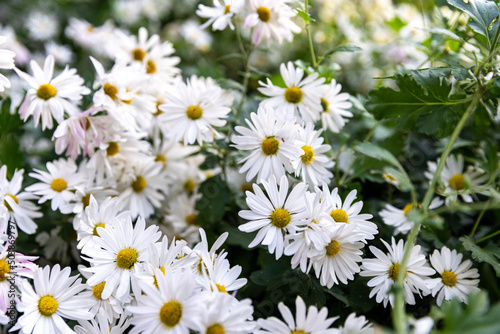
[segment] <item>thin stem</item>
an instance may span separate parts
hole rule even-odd
[[[243,54],[245,61],[245,69],[242,93],[241,99],[235,114],[235,120],[237,121],[239,116],[241,113],[245,100],[249,82],[250,74],[250,56],[254,48],[254,45],[252,41],[250,41],[250,45],[247,52]],[[245,50],[241,42],[241,50]],[[241,40],[241,37],[239,37],[239,40]]]
[[[477,218],[472,230],[470,234],[471,239],[474,235],[484,214],[488,208],[491,201],[490,199],[484,206],[484,207]]]
[[[310,21],[306,21],[305,24],[305,28],[307,35],[309,43],[309,48],[311,53],[312,65],[315,70],[318,66],[317,62],[314,49],[314,46],[310,29]],[[305,7],[304,11],[307,15],[308,13],[308,0],[305,0],[304,7]]]
[[[500,234],[500,230],[498,231],[497,231],[489,235],[484,237],[476,242],[476,244],[478,244],[491,238],[495,236]]]

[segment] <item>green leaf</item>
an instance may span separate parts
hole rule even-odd
[[[489,244],[483,248],[479,247],[471,237],[467,236],[459,238],[464,248],[472,253],[472,258],[479,262],[485,262],[489,264],[493,267],[495,271],[497,276],[500,277],[500,247],[494,244]]]
[[[364,142],[356,145],[352,148],[356,151],[378,160],[385,161],[398,168],[402,168],[399,162],[395,156],[389,151],[372,143],[368,142]]]
[[[250,276],[250,280],[254,283],[258,285],[266,286],[266,290],[272,290],[281,286],[285,284],[282,278],[285,272],[290,269],[290,265],[288,261],[274,261],[270,263],[263,267],[263,269],[258,271],[254,271]]]
[[[468,24],[468,26],[478,33],[484,36],[488,39],[490,46],[499,27],[498,19],[499,13],[497,5],[494,1],[480,0],[447,0],[450,5],[468,14],[471,18],[471,20]]]
[[[206,179],[199,187],[199,191],[202,196],[196,203],[196,208],[199,212],[199,216],[203,223],[210,224],[218,223],[223,217],[225,213],[226,206],[231,200],[230,191],[226,183],[222,180],[220,174]]]
[[[392,28],[393,30],[398,31],[402,29],[402,28],[406,26],[406,23],[403,21],[397,16],[396,16],[391,20],[386,22],[388,26]]]
[[[370,99],[367,104],[367,108],[378,119],[385,119],[396,118],[396,128],[406,131],[417,129],[419,132],[440,137],[446,137],[452,132],[456,124],[456,120],[461,117],[465,109],[464,104],[467,100],[456,100],[454,96],[450,96],[453,86],[445,80],[445,73],[431,70],[414,71],[405,75],[396,75],[396,81],[399,91],[387,87],[383,87],[370,93]]]
[[[18,114],[11,114],[10,111],[11,102],[10,98],[6,98],[8,99],[3,100],[1,105],[0,116],[0,138],[10,133],[14,133],[19,128],[23,125],[23,122],[20,118]]]
[[[363,50],[360,47],[351,45],[343,45],[345,46],[340,46],[330,50],[326,51],[326,53],[321,57],[325,58],[332,55],[333,54],[339,52],[357,52]]]
[[[301,10],[297,10],[298,14],[306,23],[311,21],[314,22],[315,22],[315,19],[314,19],[307,13]]]
[[[394,182],[390,182],[400,190],[404,192],[410,191],[411,189],[411,182],[409,179],[407,174],[402,172],[397,169],[390,167],[385,167],[383,170],[384,174],[384,178],[385,178]]]

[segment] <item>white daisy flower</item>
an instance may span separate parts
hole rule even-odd
[[[247,157],[238,162],[244,164],[238,172],[246,174],[246,180],[250,182],[257,174],[257,183],[262,183],[263,180],[267,180],[272,176],[279,178],[285,175],[285,171],[292,172],[293,168],[291,161],[301,155],[301,150],[293,144],[298,132],[298,126],[293,119],[285,119],[285,117],[278,117],[273,108],[259,108],[257,113],[251,113],[251,122],[246,119],[249,128],[238,126],[235,127],[235,131],[242,135],[237,135],[232,138],[234,145],[238,150],[251,151]]]
[[[304,70],[301,68],[295,68],[292,62],[288,62],[287,65],[281,64],[280,69],[281,75],[287,88],[276,87],[267,77],[267,84],[261,81],[259,83],[262,87],[257,89],[263,94],[270,97],[261,102],[262,107],[270,106],[275,109],[278,114],[285,115],[289,118],[295,116],[304,122],[316,122],[319,118],[322,110],[321,97],[326,93],[326,86],[322,83],[326,80],[323,78],[318,78],[318,73],[311,74],[304,78]]]
[[[299,128],[299,134],[295,144],[300,147],[304,153],[299,158],[292,162],[295,167],[295,177],[301,176],[302,180],[309,185],[311,189],[315,186],[326,183],[329,183],[333,175],[328,169],[333,168],[335,162],[322,153],[331,151],[331,146],[329,145],[323,144],[324,138],[320,137],[322,131],[314,131],[314,124],[308,122],[304,128],[302,127]]]
[[[115,32],[117,39],[115,44],[116,48],[114,53],[115,61],[128,63],[137,62],[142,63],[148,53],[152,48],[160,43],[160,37],[156,34],[149,36],[147,29],[144,27],[140,27],[138,31],[138,36],[125,34],[122,30],[117,29]]]
[[[171,56],[175,51],[171,43],[169,42],[164,42],[153,47],[147,54],[143,61],[143,65],[148,76],[153,79],[152,85],[156,85],[175,84],[181,72],[176,66],[180,63],[180,58],[178,57]],[[159,88],[153,86],[152,89]]]
[[[404,243],[401,239],[397,244],[393,237],[391,245],[383,240],[382,241],[390,253],[386,254],[374,246],[370,246],[370,251],[377,257],[374,259],[363,258],[360,275],[365,277],[376,276],[366,283],[368,286],[373,288],[370,293],[370,298],[376,295],[377,304],[383,302],[385,308],[389,301],[392,307],[394,304],[394,295],[390,291],[392,285],[396,282],[399,272],[404,252]],[[405,269],[404,290],[406,303],[414,306],[415,302],[414,292],[420,294],[421,290],[424,294],[429,294],[430,290],[427,287],[427,277],[432,275],[436,272],[427,265],[425,255],[420,253],[421,248],[418,244],[411,249],[409,258]]]
[[[180,82],[167,91],[165,91],[165,96],[171,103],[161,105],[157,108],[165,112],[158,117],[171,125],[169,133],[169,137],[173,137],[176,141],[182,140],[185,145],[197,143],[201,145],[204,141],[211,142],[216,136],[220,136],[214,128],[223,126],[227,123],[225,119],[231,110],[231,106],[234,98],[217,85],[213,79],[209,78],[199,78],[195,76],[191,76],[186,83]]]
[[[463,201],[469,203],[473,201],[473,197],[469,194],[483,185],[490,177],[482,170],[469,166],[464,172],[464,160],[462,155],[450,155],[447,159],[441,174],[441,182],[444,184],[445,188],[441,195],[447,196],[446,201],[447,205],[451,201],[455,201],[458,195],[460,195]],[[427,162],[428,170],[424,175],[431,181],[437,169],[437,163],[433,162]]]
[[[341,326],[333,333],[338,334],[374,334],[375,332],[373,328],[371,328],[372,324],[368,322],[364,316],[356,317],[356,313],[351,313],[346,319],[343,326]]]
[[[38,198],[29,192],[21,192],[24,170],[16,170],[10,182],[7,179],[7,166],[3,165],[0,169],[0,208],[3,208],[6,213],[6,221],[14,220],[17,227],[27,234],[32,234],[37,230],[37,225],[32,219],[42,217],[42,213],[38,212],[38,207],[29,200],[35,200]],[[2,222],[0,226],[8,226],[7,222]],[[4,229],[0,234],[7,232]],[[2,220],[2,216],[0,214],[0,221]]]
[[[264,181],[262,183],[266,191],[267,197],[257,184],[253,184],[254,193],[248,192],[246,202],[251,210],[243,210],[239,212],[239,216],[244,219],[249,220],[249,222],[239,226],[239,230],[249,233],[259,230],[257,234],[248,247],[251,248],[256,246],[261,243],[268,246],[269,252],[272,254],[276,252],[276,260],[282,256],[284,249],[284,234],[289,233],[293,233],[301,229],[302,221],[305,213],[304,198],[307,185],[304,183],[297,184],[289,194],[289,182],[286,176],[281,176],[279,189],[275,178],[273,175],[268,182]]]
[[[76,186],[83,184],[83,175],[77,172],[77,166],[74,161],[69,159],[68,160],[62,159],[46,163],[48,173],[34,168],[35,173],[29,173],[30,178],[31,177],[39,180],[43,182],[36,183],[26,188],[26,190],[42,197],[38,201],[39,205],[49,200],[51,201],[51,209],[55,211],[56,210],[64,207],[71,201],[75,200],[75,194]]]
[[[15,67],[14,62],[14,58],[16,55],[13,51],[2,49],[0,51],[0,69],[12,69]],[[0,92],[4,92],[5,88],[7,88],[11,87],[11,83],[10,83],[9,79],[2,74],[0,72]],[[6,42],[7,38],[8,37],[2,36],[0,36],[0,45],[4,44]]]
[[[354,116],[348,109],[352,108],[352,103],[348,101],[350,97],[349,93],[341,92],[342,86],[333,79],[330,83],[326,85],[328,88],[320,100],[322,108],[321,117],[322,126],[323,130],[329,129],[331,132],[338,133],[344,127],[347,120],[344,118],[350,118]]]
[[[30,37],[35,40],[40,40],[44,41],[52,39],[58,33],[59,29],[59,24],[58,20],[56,16],[47,12],[39,11],[32,11],[28,16],[25,22],[26,29],[27,29]]]
[[[267,334],[271,333],[276,334],[289,334],[298,333],[321,334],[333,334],[336,329],[330,328],[331,324],[339,317],[327,318],[329,312],[325,306],[318,311],[317,307],[312,305],[306,310],[306,305],[300,296],[297,296],[296,303],[296,315],[295,319],[289,308],[281,302],[278,305],[279,310],[286,323],[274,317],[272,317],[265,319],[258,319],[257,323],[262,329],[255,331],[255,334]]]
[[[87,284],[91,286],[95,286],[100,283],[105,282],[104,288],[101,295],[102,299],[108,299],[114,291],[116,296],[121,301],[129,295],[130,287],[130,276],[134,273],[141,271],[143,264],[148,260],[149,254],[148,250],[149,244],[157,241],[161,236],[156,226],[151,226],[146,229],[144,219],[139,216],[134,228],[132,225],[132,220],[130,216],[125,220],[116,222],[105,227],[98,227],[97,230],[99,237],[95,237],[94,241],[101,248],[91,247],[83,247],[82,254],[86,255],[84,259],[90,262],[92,266],[86,270],[94,274],[87,280]]]
[[[193,280],[192,275],[189,271],[177,272],[169,272],[164,275],[159,269],[156,269],[155,276],[157,277],[158,289],[150,286],[144,286],[145,295],[140,295],[136,296],[137,302],[137,306],[129,306],[125,309],[132,314],[131,322],[134,326],[130,332],[131,334],[140,333],[154,333],[169,332],[173,334],[187,334],[191,330],[197,330],[197,320],[200,316],[198,308],[199,300],[196,295],[193,295],[195,285]]]
[[[177,233],[192,234],[197,234],[200,226],[199,217],[199,212],[195,209],[196,201],[202,196],[196,195],[179,194],[177,197],[168,202],[167,207],[168,207],[167,211],[168,213],[165,217],[166,221],[172,225],[174,230]]]
[[[85,289],[85,285],[81,284],[81,279],[76,276],[70,277],[71,267],[65,267],[62,271],[57,263],[52,269],[48,266],[39,269],[35,271],[33,279],[34,288],[25,281],[21,286],[21,302],[17,305],[17,309],[24,314],[18,319],[16,324],[11,330],[20,330],[21,333],[68,333],[73,332],[63,319],[76,320],[88,320],[94,317],[88,310],[90,305],[89,296],[90,293],[79,293]]]
[[[457,250],[451,250],[444,246],[440,251],[436,249],[430,257],[430,261],[432,266],[441,277],[428,280],[428,286],[432,293],[432,297],[437,295],[437,305],[441,306],[443,300],[449,300],[453,298],[457,298],[463,302],[467,303],[467,297],[470,293],[479,292],[480,289],[476,286],[479,284],[479,274],[476,268],[471,269],[472,263],[469,259],[462,262],[462,254],[457,254]]]
[[[311,249],[309,255],[311,259],[311,263],[314,268],[317,278],[320,278],[321,284],[330,288],[335,284],[339,284],[339,280],[346,285],[348,280],[354,280],[354,274],[359,272],[360,268],[357,263],[362,261],[361,255],[364,253],[360,250],[365,246],[361,241],[362,235],[357,231],[355,226],[349,224],[345,224],[337,228],[330,228],[325,230],[329,238],[328,242],[326,242],[320,250]]]
[[[53,122],[52,117],[59,123],[63,122],[65,113],[70,116],[79,112],[76,104],[80,102],[83,95],[89,94],[90,90],[84,86],[84,80],[76,74],[76,69],[69,69],[67,66],[57,77],[53,78],[54,72],[54,57],[50,55],[45,59],[43,70],[33,59],[30,63],[31,68],[34,75],[32,76],[25,73],[16,68],[14,68],[18,75],[28,83],[31,87],[28,91],[19,111],[21,118],[25,121],[32,114],[37,128],[41,116],[42,120],[42,131],[46,128],[53,129]]]
[[[224,293],[234,292],[246,285],[248,279],[242,278],[238,278],[242,270],[242,266],[236,265],[231,268],[228,260],[226,259],[227,253],[224,252],[217,257],[214,261],[210,261],[208,253],[201,253],[206,270],[206,275],[197,280],[207,291],[216,291]]]
[[[117,316],[116,319],[111,319],[106,316],[104,311],[100,310],[95,318],[88,321],[79,321],[79,325],[75,326],[74,330],[76,334],[120,334],[125,333],[130,326],[130,321],[128,316],[126,313],[122,313]]]
[[[289,7],[284,0],[248,0],[248,7],[251,13],[246,18],[244,24],[244,28],[253,28],[252,41],[255,44],[259,44],[262,40],[266,40],[269,47],[273,38],[280,44],[285,40],[291,42],[293,38],[293,33],[299,33],[302,29],[292,21],[292,17],[296,16],[296,12]]]
[[[210,19],[200,27],[205,28],[212,24],[212,30],[223,30],[229,25],[230,29],[234,31],[234,26],[232,22],[232,17],[241,12],[245,4],[245,0],[222,0],[222,4],[219,0],[214,0],[213,3],[214,7],[209,7],[202,4],[199,5],[196,14],[201,17]]]
[[[362,233],[362,241],[374,239],[374,235],[378,233],[377,225],[367,220],[373,217],[371,214],[360,214],[363,206],[363,202],[359,201],[353,204],[353,202],[356,198],[357,190],[352,190],[343,202],[338,194],[338,188],[334,188],[329,196],[325,196],[330,205],[329,209],[330,215],[336,223],[345,223],[354,225],[357,231]],[[328,192],[328,188],[322,190]]]

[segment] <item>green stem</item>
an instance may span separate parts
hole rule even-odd
[[[489,235],[484,237],[481,239],[477,241],[476,240],[476,244],[478,244],[491,238],[495,236],[500,234],[500,230],[498,231],[497,231]]]
[[[317,69],[318,64],[316,58],[314,48],[311,31],[310,30],[310,21],[306,21],[305,24],[305,28],[307,35],[309,43],[310,52],[311,52],[312,65],[314,69]],[[304,12],[309,15],[308,12],[308,0],[305,0],[304,7],[305,7]]]
[[[471,239],[473,237],[480,222],[484,214],[488,208],[491,200],[489,200],[484,206],[484,207],[477,218],[472,230],[470,234]]]
[[[235,114],[235,121],[237,121],[242,110],[245,100],[249,82],[250,74],[250,56],[254,48],[254,45],[252,41],[250,41],[250,45],[247,52],[242,54],[245,60],[245,69],[242,93],[241,99]],[[244,51],[245,50],[243,45],[240,41],[240,50]],[[238,39],[241,41],[241,37],[238,33]]]

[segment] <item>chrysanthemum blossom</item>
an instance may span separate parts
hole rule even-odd
[[[79,293],[85,289],[85,285],[81,284],[81,279],[76,276],[70,276],[71,268],[66,266],[62,271],[57,263],[52,269],[48,266],[38,269],[34,274],[33,280],[34,288],[26,281],[20,286],[21,298],[21,302],[17,305],[17,309],[24,314],[18,319],[16,324],[11,330],[20,330],[22,334],[37,333],[71,333],[72,331],[63,319],[74,320],[88,320],[93,318],[93,315],[88,311],[91,304],[89,300],[90,293]]]
[[[50,54],[45,60],[43,70],[33,59],[30,64],[33,74],[33,76],[14,68],[18,75],[28,83],[30,87],[22,104],[19,110],[20,117],[25,121],[32,115],[35,123],[35,127],[37,127],[41,117],[42,121],[42,131],[46,128],[53,129],[53,118],[59,123],[63,122],[65,114],[72,115],[78,112],[77,104],[81,101],[83,95],[89,94],[90,90],[84,86],[84,80],[76,74],[76,69],[70,69],[67,67],[59,75],[54,78],[54,57]]]
[[[357,317],[355,313],[351,313],[345,320],[344,325],[335,330],[334,334],[372,334],[376,332],[371,328],[372,324],[368,322],[364,316]],[[416,334],[418,333],[413,333]]]
[[[226,124],[225,119],[231,110],[230,107],[233,101],[233,96],[227,93],[210,78],[200,78],[193,76],[185,82],[180,82],[164,93],[170,103],[160,105],[158,108],[164,112],[159,117],[170,125],[169,137],[173,137],[177,141],[183,141],[185,145],[197,143],[201,145],[205,141],[212,142],[216,136],[220,136],[214,127],[220,127]]]
[[[252,41],[255,44],[259,44],[261,41],[266,40],[269,47],[274,38],[279,44],[282,44],[283,40],[292,41],[293,39],[293,33],[298,33],[302,30],[291,19],[296,16],[296,12],[286,4],[287,1],[281,0],[248,0],[248,6],[250,13],[246,18],[244,24],[244,28],[253,28]]]
[[[322,127],[324,130],[328,129],[337,134],[345,125],[348,120],[345,118],[349,118],[353,117],[352,112],[348,111],[352,106],[352,103],[348,101],[350,97],[349,93],[341,92],[342,86],[333,79],[327,86],[326,91],[320,100],[322,110],[321,115]]]
[[[232,18],[242,10],[245,4],[245,0],[214,0],[213,3],[214,7],[209,7],[202,4],[199,5],[196,14],[201,17],[209,19],[200,27],[205,28],[211,24],[214,31],[219,30],[223,30],[229,25],[230,29],[234,31],[234,26],[232,22]]]
[[[366,285],[373,288],[368,296],[371,297],[376,296],[377,304],[382,302],[385,308],[389,301],[392,307],[394,304],[394,294],[390,291],[392,286],[397,280],[399,274],[404,252],[404,241],[400,240],[397,244],[393,237],[390,245],[382,239],[382,241],[390,253],[386,254],[374,246],[370,246],[370,250],[377,258],[366,258],[362,261],[360,276],[373,277]],[[427,265],[425,255],[420,253],[421,247],[418,244],[411,249],[409,258],[405,269],[403,285],[406,303],[413,305],[416,303],[414,293],[421,295],[421,291],[425,295],[430,293],[427,284],[428,276],[434,275],[435,271]]]
[[[467,302],[467,296],[472,293],[479,292],[478,283],[479,285],[479,274],[476,268],[471,269],[472,263],[470,260],[462,261],[462,254],[457,254],[457,250],[451,250],[444,246],[440,251],[436,249],[430,257],[430,261],[432,266],[441,277],[428,280],[428,286],[432,293],[432,297],[437,295],[437,305],[441,306],[443,300],[449,300],[453,298],[457,298],[463,302]]]
[[[304,200],[307,185],[304,183],[300,183],[295,186],[289,194],[289,182],[286,176],[282,176],[280,180],[279,189],[277,183],[276,179],[273,175],[268,182],[263,181],[263,185],[267,193],[267,197],[257,184],[253,184],[253,193],[248,191],[246,200],[250,210],[243,210],[238,213],[240,217],[249,221],[239,226],[239,230],[249,233],[259,230],[256,236],[249,246],[251,248],[261,244],[268,246],[269,251],[271,254],[275,253],[278,260],[282,255],[284,250],[284,237],[285,233],[293,233],[301,229],[302,221],[305,213]]]
[[[259,108],[257,113],[250,113],[251,121],[246,119],[249,128],[238,126],[235,127],[235,131],[241,135],[234,136],[232,140],[238,150],[250,151],[248,156],[239,161],[239,163],[244,163],[238,172],[246,174],[246,180],[250,181],[257,175],[257,183],[262,183],[263,180],[268,180],[272,175],[280,179],[286,172],[290,172],[294,171],[291,161],[295,159],[301,155],[301,149],[293,144],[298,134],[298,126],[293,119],[287,119],[284,117],[279,117],[273,109],[269,107],[267,108]]]
[[[16,55],[13,51],[2,49],[0,51],[0,69],[13,69],[15,65],[14,64],[14,58]],[[7,88],[11,87],[11,83],[10,83],[9,79],[2,74],[0,74],[0,92],[2,92]],[[0,36],[0,45],[4,44],[7,39],[5,36]]]
[[[312,305],[306,310],[306,305],[300,296],[297,296],[296,301],[296,316],[295,318],[290,310],[283,302],[278,303],[278,308],[285,322],[282,321],[275,317],[271,317],[266,319],[259,319],[257,322],[261,329],[255,331],[255,334],[270,334],[268,333],[279,334],[307,333],[309,334],[331,334],[335,333],[335,329],[329,327],[338,317],[327,318],[328,316],[328,311],[325,306],[318,311],[317,307]]]
[[[320,113],[323,109],[321,102],[321,98],[326,92],[327,86],[323,85],[325,78],[318,78],[318,73],[311,74],[304,78],[304,69],[295,67],[292,62],[288,62],[285,66],[284,62],[280,67],[280,72],[286,86],[286,88],[275,86],[267,77],[267,83],[260,81],[258,83],[264,87],[257,88],[261,93],[269,97],[261,102],[262,107],[270,106],[275,109],[280,116],[291,117],[295,117],[304,122],[316,122],[320,117]]]

